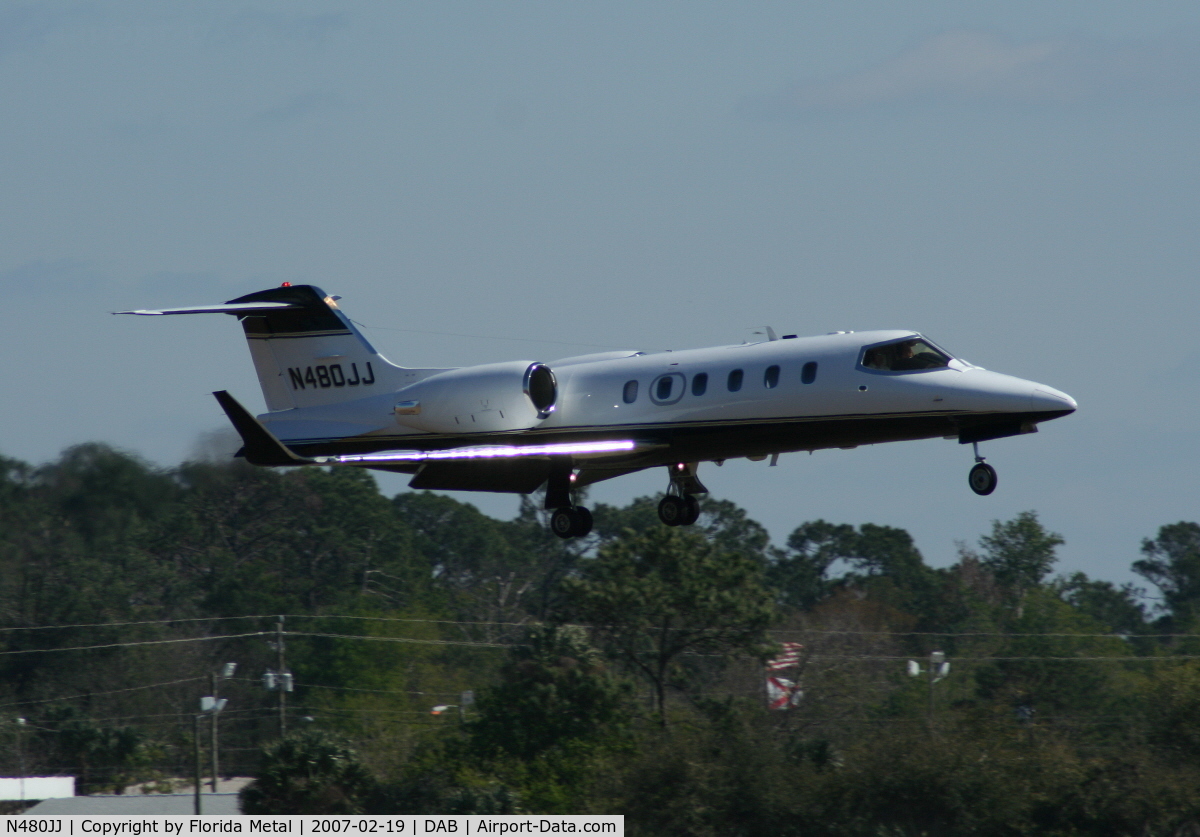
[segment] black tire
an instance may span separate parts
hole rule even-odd
[[[684,500],[686,509],[684,517],[681,525],[685,525],[689,526],[694,524],[698,521],[701,511],[699,501],[692,495],[684,495]]]
[[[983,496],[990,495],[996,488],[998,481],[997,473],[992,466],[982,462],[976,464],[969,473],[969,485],[976,494]]]
[[[587,535],[592,531],[593,525],[593,518],[591,513],[586,507],[578,506],[573,509],[576,524],[573,533],[574,537],[583,537]]]
[[[568,539],[575,536],[576,520],[576,516],[570,507],[555,509],[550,519],[550,529],[554,534],[563,539]]]
[[[658,515],[662,523],[668,526],[677,526],[682,525],[686,517],[687,511],[685,501],[681,498],[674,495],[667,495],[660,502],[658,509]]]

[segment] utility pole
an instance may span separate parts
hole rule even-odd
[[[23,717],[17,717],[15,730],[16,744],[16,748],[19,766],[19,776],[20,780],[19,785],[20,799],[25,800],[25,786],[26,770],[23,747],[23,730],[27,720]]]
[[[284,631],[284,615],[278,615],[277,620],[276,640],[278,672],[281,678],[285,676],[286,671],[285,658]],[[279,733],[281,739],[286,736],[286,693],[287,689],[283,688],[283,683],[279,683],[281,687],[277,689],[278,695]]]
[[[941,651],[934,651],[929,654],[927,674],[928,678],[928,695],[927,724],[931,738],[935,735],[934,719],[935,715],[935,694],[934,685],[947,676],[950,670],[950,663],[946,661],[946,654]],[[908,660],[907,671],[910,676],[919,676],[922,672],[921,664],[914,660]]]
[[[269,669],[263,673],[263,684],[268,691],[274,690],[278,692],[278,713],[279,735],[281,739],[286,736],[287,729],[286,710],[286,693],[293,691],[293,678],[291,673],[286,670],[284,630],[284,616],[280,615],[277,619],[274,643],[267,643],[273,646],[277,652],[277,662],[278,670]]]
[[[201,797],[202,775],[202,762],[200,741],[201,737],[201,714],[195,714],[194,720],[194,814],[198,815],[202,814]]]
[[[237,667],[237,663],[226,663],[220,672],[211,672],[211,685],[214,710],[211,714],[211,789],[214,794],[218,791],[219,771],[219,757],[218,716],[221,708],[224,704],[220,701],[218,692],[220,681],[232,677]]]
[[[935,710],[935,700],[934,684],[946,676],[950,667],[945,661],[945,654],[941,651],[934,651],[930,653],[928,670],[929,696],[928,722],[931,737],[935,734],[934,722]]]

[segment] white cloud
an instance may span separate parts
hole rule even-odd
[[[927,39],[876,66],[825,80],[802,83],[749,109],[767,116],[787,116],[817,110],[853,109],[881,105],[960,102],[998,102],[1042,104],[1113,99],[1144,99],[1194,97],[1200,89],[1200,62],[1196,45],[1179,42],[1096,43],[1064,39],[1017,43],[988,32],[950,31]]]

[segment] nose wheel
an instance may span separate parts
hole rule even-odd
[[[985,458],[978,453],[978,443],[973,443],[976,463],[970,470],[968,479],[971,489],[978,495],[984,496],[989,495],[995,490],[998,482],[998,477],[994,468],[985,462]]]

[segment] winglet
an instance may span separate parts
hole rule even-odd
[[[226,391],[218,391],[213,393],[218,402],[243,440],[245,459],[252,464],[263,466],[283,466],[315,464],[313,460],[298,457],[284,445],[260,422]]]

